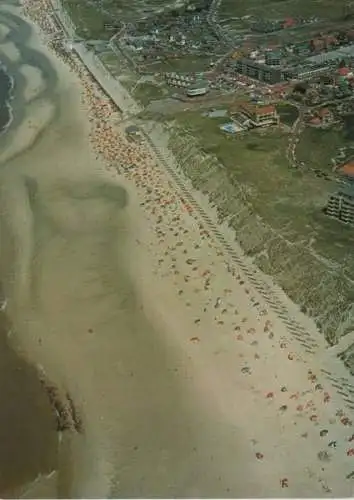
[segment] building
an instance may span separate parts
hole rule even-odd
[[[345,66],[341,67],[340,67],[337,72],[340,77],[347,78],[350,74],[350,69]]]
[[[338,191],[330,195],[330,196],[324,211],[326,215],[339,221],[354,227],[354,162],[349,162],[343,166],[340,170],[343,180],[343,184]]]
[[[290,67],[281,67],[281,62],[277,54],[276,56],[271,55],[272,61],[273,65],[259,63],[250,59],[241,59],[236,62],[236,71],[250,78],[274,85],[275,84],[291,80],[298,80],[302,81],[311,79],[317,76],[328,73],[331,69],[328,65],[322,64],[307,64]]]
[[[325,42],[323,38],[319,37],[311,40],[310,41],[310,47],[311,51],[317,53],[323,51],[323,50],[325,47]]]
[[[307,63],[314,64],[326,64],[338,62],[344,60],[348,60],[354,57],[354,43],[331,51],[325,52],[319,53],[321,54],[314,55],[306,59]]]
[[[257,61],[251,57],[241,57],[235,61],[234,66],[237,72],[250,78],[270,84],[274,84],[291,80],[298,80],[302,81],[311,79],[328,73],[332,71],[336,72],[337,67],[339,63],[345,64],[354,61],[354,43],[331,51],[323,52],[305,58],[302,64],[286,66],[281,50],[278,49],[266,51],[264,60]],[[346,79],[352,77],[350,70],[340,68],[339,73],[343,73]],[[296,46],[297,50],[303,45],[304,52],[308,50],[308,43]],[[335,42],[332,38],[329,40]]]
[[[186,91],[186,95],[189,97],[200,96],[205,95],[209,90],[209,82],[205,81],[202,80],[188,87]]]
[[[138,127],[134,125],[129,125],[131,126],[127,126],[125,130],[126,136],[129,141],[133,142],[133,141],[141,143],[143,139],[143,137],[141,131]]]
[[[354,226],[354,189],[348,190],[343,189],[331,195],[326,206],[324,211],[326,215],[330,217],[340,221],[351,226]]]
[[[333,122],[334,116],[333,118],[333,114],[330,109],[326,108],[322,108],[318,111],[318,115],[321,121],[321,122],[322,125],[326,125]]]
[[[342,178],[347,184],[352,185],[354,182],[354,160],[350,160],[345,163],[340,167],[339,172],[341,174]]]
[[[279,117],[277,113],[276,109],[274,105],[259,105],[248,103],[244,103],[239,106],[239,111],[245,116],[252,126],[257,127],[267,126],[277,124],[279,124]]]
[[[315,117],[311,117],[308,122],[307,122],[309,126],[317,127],[321,127],[322,126],[321,119],[317,116],[313,116]]]
[[[259,63],[251,59],[245,58],[240,58],[236,63],[236,71],[250,78],[272,84],[278,83],[283,80],[281,71],[279,67],[273,67],[265,64]]]
[[[273,66],[280,66],[281,62],[282,56],[281,52],[278,50],[272,50],[274,51],[270,51],[265,54],[265,59],[266,65]]]
[[[329,125],[334,123],[335,119],[333,112],[330,109],[326,108],[322,108],[314,112],[314,116],[310,117],[311,118],[307,122],[309,126],[319,127],[323,127],[324,128]]]
[[[284,70],[284,79],[298,80],[301,81],[309,80],[316,77],[328,73],[330,70],[330,66],[323,64],[310,64],[308,65],[303,65],[292,68],[287,68],[289,69]]]
[[[294,46],[294,53],[298,55],[303,57],[309,55],[310,53],[310,43],[308,42],[299,42],[301,43],[296,43]]]
[[[174,72],[172,73],[165,73],[164,76],[167,85],[182,88],[186,88],[193,84],[194,80],[192,76],[190,75],[181,74]]]

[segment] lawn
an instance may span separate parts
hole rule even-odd
[[[246,2],[243,0],[222,0],[220,11],[220,15],[225,18],[230,17],[240,17],[250,15],[265,19],[281,19],[289,17],[296,17],[301,16],[305,18],[314,16],[323,19],[335,19],[340,15],[347,2],[343,0],[311,0],[272,0],[268,1],[250,0]]]
[[[290,104],[285,102],[281,102],[276,106],[278,114],[280,118],[281,123],[283,123],[283,124],[291,127],[296,120],[298,116],[298,109],[294,106]]]
[[[306,177],[289,168],[285,155],[288,139],[288,135],[277,128],[265,130],[253,130],[238,136],[229,136],[220,131],[219,124],[226,122],[225,118],[207,118],[196,112],[182,113],[178,118],[182,122],[185,129],[192,135],[197,136],[205,151],[209,154],[215,155],[218,159],[227,169],[229,179],[234,186],[244,185],[252,195],[250,200],[257,213],[274,227],[280,230],[284,226],[288,235],[292,234],[295,241],[300,230],[302,236],[313,233],[311,214],[321,210],[316,205],[325,201],[329,188],[328,183],[319,180],[310,174]],[[291,217],[290,213],[297,213]]]
[[[120,29],[122,21],[126,22],[138,20],[144,16],[149,16],[165,5],[164,0],[151,0],[148,2],[141,0],[118,0],[63,0],[63,3],[73,21],[78,28],[78,34],[86,39],[106,40],[110,38],[116,31]]]
[[[145,65],[145,69],[152,73],[157,72],[163,73],[166,72],[177,72],[181,73],[202,72],[206,71],[210,69],[210,63],[212,62],[212,58],[207,56],[203,57],[192,55],[185,55],[187,56],[176,58],[169,58],[163,61],[158,61]]]
[[[88,39],[108,39],[116,30],[121,28],[121,22],[133,22],[139,20],[145,16],[150,16],[166,5],[165,0],[133,0],[63,0],[63,3],[72,17],[74,23],[78,26],[80,35]]]
[[[353,6],[345,8],[349,3],[344,0],[277,0],[248,0],[247,2],[243,0],[222,0],[219,14],[222,24],[227,27],[236,32],[243,29],[250,24],[248,19],[241,20],[240,18],[244,16],[250,16],[254,19],[270,21],[275,20],[280,20],[292,17],[296,18],[301,17],[305,19],[315,18],[322,22],[328,22],[342,18],[346,12],[353,11]],[[293,29],[283,30],[276,35],[269,34],[265,38],[272,38],[274,35],[274,43],[278,43],[280,39],[287,43],[295,40],[299,41],[310,36],[312,30],[316,29],[316,23],[299,25]],[[323,26],[317,29],[326,29]]]
[[[346,145],[347,141],[344,136],[343,131],[332,129],[323,130],[309,127],[306,127],[304,131],[301,133],[297,147],[297,156],[299,160],[305,162],[307,167],[320,169],[326,172],[332,172],[332,164],[331,159],[335,157],[340,147]]]
[[[114,32],[107,30],[107,26],[116,25],[115,30],[119,29],[120,22],[115,22],[110,15],[102,10],[98,3],[86,1],[87,0],[63,0],[63,4],[76,27],[78,35],[89,40],[106,40],[110,38]]]
[[[132,68],[129,63],[122,54],[113,52],[111,49],[107,49],[107,50],[99,55],[100,58],[109,71],[116,77],[120,77],[124,76],[125,79],[129,79],[133,82],[138,78],[136,74]]]
[[[151,101],[161,99],[166,96],[166,92],[164,88],[158,85],[151,82],[143,82],[138,84],[133,87],[133,94],[135,99],[145,106],[149,104]]]

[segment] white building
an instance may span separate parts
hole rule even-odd
[[[209,90],[209,83],[206,81],[199,81],[201,82],[197,82],[189,87],[188,86],[186,93],[189,97],[205,95]]]

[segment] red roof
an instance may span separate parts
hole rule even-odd
[[[330,110],[327,108],[322,108],[318,111],[318,115],[322,117],[327,115],[330,114]]]
[[[349,162],[340,168],[340,172],[343,174],[347,175],[351,177],[354,177],[354,162]]]
[[[245,103],[240,104],[241,109],[251,114],[254,114],[260,116],[274,113],[277,111],[276,110],[275,106],[271,104],[267,105],[258,105],[247,102],[243,102]]]
[[[338,69],[338,74],[341,76],[347,76],[350,71],[347,67],[342,67]]]
[[[275,106],[273,105],[268,105],[264,106],[258,107],[255,109],[255,113],[258,115],[263,115],[270,114],[275,112]]]
[[[283,23],[283,26],[286,27],[294,26],[296,23],[296,22],[293,18],[289,17],[291,18],[286,18]]]

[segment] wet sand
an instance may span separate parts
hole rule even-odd
[[[5,132],[7,128],[10,124],[12,117],[11,103],[13,82],[6,70],[4,66],[0,66],[0,135]],[[0,63],[4,64],[3,62],[0,58]]]
[[[9,347],[6,336],[8,329],[5,318],[1,317],[0,336],[0,391],[1,395],[0,418],[0,494],[4,497],[12,496],[17,487],[25,483],[33,481],[39,474],[48,474],[57,466],[57,436],[55,419],[47,397],[38,379],[36,371],[22,359]]]

